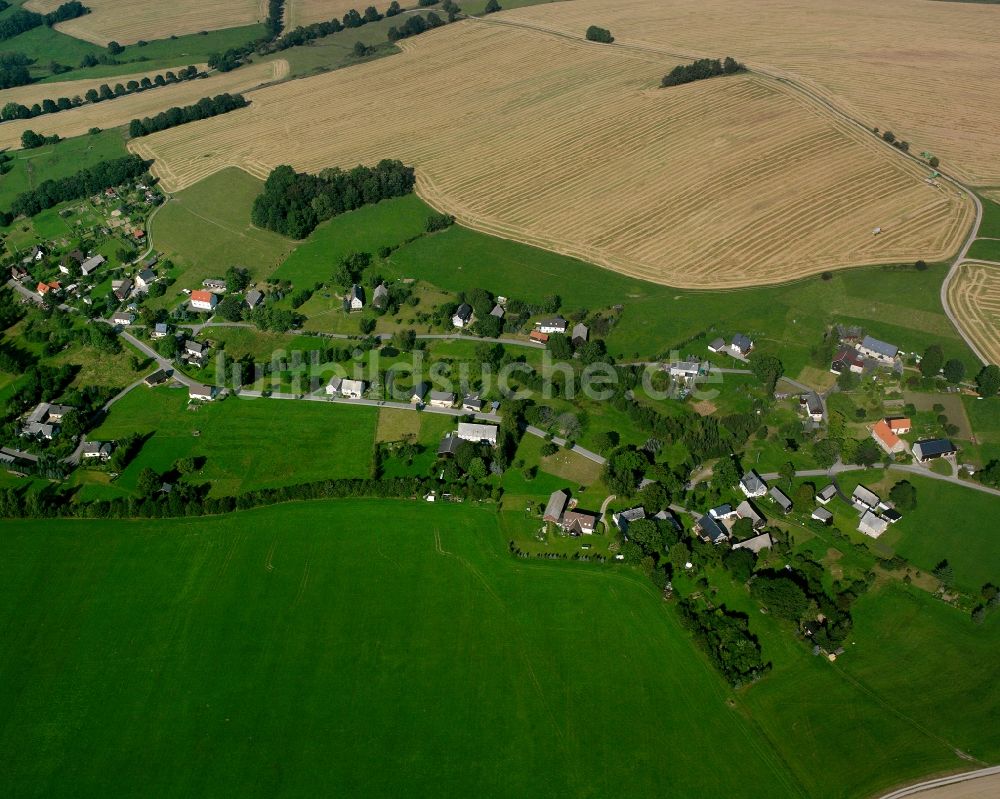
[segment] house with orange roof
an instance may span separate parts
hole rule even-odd
[[[43,296],[52,291],[58,292],[61,288],[61,283],[58,281],[51,281],[49,282],[39,282],[36,287],[36,291],[39,295]]]
[[[878,445],[888,454],[894,454],[906,451],[907,447],[906,443],[899,438],[892,430],[886,420],[882,419],[873,426],[872,431],[872,436]]]
[[[210,311],[214,310],[218,300],[218,296],[209,291],[203,290],[193,290],[190,295],[190,305],[192,309],[199,310],[206,310]]]
[[[885,420],[893,433],[897,435],[902,435],[908,433],[912,428],[912,424],[910,418],[900,417],[894,418],[886,418]]]

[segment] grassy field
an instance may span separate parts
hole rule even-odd
[[[127,155],[121,131],[110,130],[94,135],[83,135],[27,151],[13,151],[12,171],[0,176],[0,208],[7,209],[18,194],[34,188],[45,180],[62,178],[101,161],[120,157]]]
[[[688,797],[789,795],[788,774],[743,716],[724,701],[731,696],[650,588],[627,574],[508,560],[491,511],[452,506],[362,501],[287,505],[223,518],[168,522],[12,523],[0,543],[7,574],[0,591],[0,621],[7,632],[0,647],[5,715],[0,740],[8,762],[0,781],[7,797],[153,793],[162,797],[237,793],[242,796],[363,795],[662,796],[664,790]],[[41,581],[60,585],[47,602],[36,591]],[[717,769],[721,751],[741,764],[739,769]]]
[[[925,169],[893,156],[869,134],[842,122],[780,82],[753,74],[700,82],[668,92],[653,91],[656,80],[678,62],[670,56],[619,48],[602,48],[523,28],[464,21],[399,43],[404,54],[254,92],[254,109],[158,133],[144,140],[168,189],[184,188],[213,170],[236,165],[262,176],[281,162],[312,171],[395,156],[415,166],[420,195],[471,227],[580,257],[653,282],[693,288],[728,288],[778,282],[849,265],[943,259],[953,252],[972,219],[972,205],[951,187],[924,184]],[[449,88],[438,95],[432,115],[423,107],[419,90],[429,79]],[[731,120],[741,118],[740,136],[732,136]],[[593,160],[594,148],[616,157]],[[884,235],[871,235],[876,223]]]
[[[134,432],[150,436],[141,451],[113,485],[118,493],[134,490],[139,471],[148,466],[161,473],[169,470],[178,459],[191,456],[205,458],[204,467],[188,478],[195,483],[211,482],[213,495],[230,495],[260,487],[288,485],[329,478],[369,476],[377,413],[368,407],[326,407],[320,403],[230,399],[189,409],[187,390],[169,388],[151,389],[140,388],[127,395],[113,407],[104,422],[87,436],[94,440],[115,440]]]
[[[999,621],[995,613],[982,628],[917,591],[886,586],[858,602],[852,646],[836,665],[814,658],[769,616],[752,615],[775,672],[738,695],[723,686],[652,589],[625,569],[509,559],[492,510],[405,502],[342,501],[290,504],[212,519],[147,522],[9,522],[0,546],[7,573],[0,589],[4,715],[0,739],[9,761],[0,781],[8,797],[110,794],[289,796],[363,792],[367,796],[486,794],[520,796],[863,797],[898,781],[968,766],[951,749],[989,760],[1000,752],[1000,736],[994,723]],[[728,604],[750,604],[735,586],[724,591]],[[60,591],[39,595],[38,584],[57,584]]]
[[[1000,261],[1000,239],[989,239],[979,238],[973,244],[970,249],[968,254],[970,258],[980,259],[990,261]]]
[[[262,183],[241,170],[228,170],[211,177],[184,191],[180,192],[157,213],[150,225],[150,235],[153,245],[180,268],[175,289],[199,287],[202,280],[208,277],[223,275],[229,266],[236,265],[248,268],[256,279],[266,277],[281,263],[293,246],[292,242],[277,234],[254,227],[250,223],[250,210],[253,200],[260,192]],[[163,305],[175,304],[178,299],[173,291],[158,301]]]

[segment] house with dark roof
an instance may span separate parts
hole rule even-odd
[[[564,531],[572,535],[590,535],[594,533],[598,519],[597,514],[587,511],[578,510],[577,509],[564,511],[561,525]]]
[[[958,452],[957,448],[950,440],[944,439],[930,439],[919,441],[913,445],[912,451],[914,458],[917,462],[923,463],[943,457],[954,456]]]
[[[348,293],[345,298],[345,306],[348,311],[359,311],[363,309],[365,300],[364,290],[360,285],[354,284]]]
[[[245,302],[250,309],[254,309],[264,301],[264,295],[260,290],[252,289],[245,294]]]
[[[808,419],[814,422],[822,422],[824,417],[824,407],[821,399],[815,392],[810,392],[800,397],[800,410],[806,415]]]
[[[709,343],[707,347],[708,351],[712,353],[717,353],[723,351],[726,347],[725,338],[719,337]]]
[[[846,371],[852,372],[858,374],[864,372],[864,360],[855,348],[850,346],[842,346],[836,352],[831,363],[830,371],[839,375]]]
[[[429,393],[429,405],[435,407],[450,408],[454,406],[456,398],[455,394],[448,392],[433,390]]]
[[[463,442],[455,433],[450,433],[443,438],[438,449],[438,456],[453,456],[457,451]]]
[[[422,404],[426,395],[430,390],[430,383],[425,380],[414,385],[410,400],[411,403]]]
[[[741,333],[736,333],[731,340],[731,348],[733,352],[738,354],[743,357],[747,357],[753,349],[754,343],[749,337]]]
[[[460,329],[465,328],[471,321],[473,314],[473,308],[467,303],[461,303],[452,318],[453,327]]]
[[[81,451],[81,458],[89,460],[99,459],[105,461],[109,459],[113,450],[113,446],[110,442],[88,441],[83,444]]]
[[[831,524],[834,515],[826,508],[820,507],[813,510],[811,518],[827,525]]]
[[[484,405],[483,401],[478,394],[471,394],[465,396],[462,401],[462,409],[474,413],[478,413],[482,411]]]
[[[589,337],[589,328],[584,323],[580,322],[573,327],[571,338],[572,341],[575,346],[579,346],[588,341]]]
[[[135,280],[135,284],[138,291],[147,291],[150,286],[156,281],[156,274],[151,268],[144,268],[137,273]]]
[[[770,497],[781,509],[783,513],[788,514],[793,508],[793,502],[786,494],[777,487],[772,487],[769,493]]]
[[[858,352],[863,356],[883,363],[890,364],[897,358],[899,350],[896,346],[866,335],[858,346]]]
[[[773,541],[769,533],[763,532],[749,539],[733,544],[732,549],[748,549],[756,554],[765,549],[770,549],[773,544]]]
[[[612,520],[618,529],[627,540],[627,533],[630,523],[646,517],[645,511],[642,505],[625,510],[616,512],[612,514]]]
[[[389,290],[383,281],[373,290],[372,305],[377,308],[383,308],[388,303]]]
[[[721,520],[735,519],[738,515],[736,510],[728,503],[716,507],[709,510],[709,515],[716,519]]]
[[[724,524],[710,513],[701,516],[696,524],[695,529],[698,535],[704,540],[716,544],[728,539],[729,533]]]
[[[162,369],[158,369],[146,377],[143,382],[148,387],[152,387],[166,381],[168,376],[166,371]]]
[[[747,498],[751,498],[763,496],[767,491],[767,485],[755,470],[751,470],[744,474],[739,483],[739,486],[742,492]]]
[[[539,332],[547,334],[554,334],[552,333],[565,334],[569,322],[561,317],[554,317],[541,320],[535,323],[535,327]]]
[[[166,323],[155,323],[153,329],[150,333],[150,337],[154,339],[160,339],[166,337],[170,332],[170,326]]]

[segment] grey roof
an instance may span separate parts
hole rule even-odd
[[[459,422],[458,426],[457,433],[460,438],[472,441],[487,441],[491,443],[495,443],[497,439],[498,426],[494,425]]]
[[[821,399],[816,393],[811,392],[805,395],[805,402],[810,415],[822,415],[823,411],[823,405]]]
[[[152,269],[144,268],[138,274],[138,278],[148,283],[154,280],[156,276]]]
[[[873,492],[862,485],[859,484],[855,489],[852,495],[855,499],[859,500],[870,507],[876,507],[881,501],[878,495]]]
[[[737,332],[732,339],[732,345],[742,352],[748,350],[752,347],[752,340],[747,336]]]
[[[646,518],[644,507],[638,506],[626,510],[615,513],[612,518],[617,527],[626,537],[628,529],[631,522]]]
[[[755,527],[761,525],[765,522],[764,516],[747,500],[745,500],[737,506],[737,512],[740,517],[750,519],[752,523]]]
[[[156,323],[154,326],[154,332],[159,333],[163,333],[165,334],[169,332],[169,326],[165,323]]]
[[[186,350],[200,354],[206,349],[206,345],[195,340],[186,340],[184,344],[185,351]]]
[[[455,394],[448,392],[434,390],[430,392],[430,400],[433,401],[453,403],[455,400]]]
[[[199,384],[191,384],[189,387],[189,396],[214,396],[214,389],[208,386]]]
[[[421,399],[425,397],[430,388],[430,384],[423,380],[422,382],[415,384],[413,388],[412,396]]]
[[[471,394],[463,397],[463,406],[473,407],[479,410],[481,410],[483,406],[483,401],[478,394]]]
[[[757,474],[755,470],[749,470],[741,479],[741,485],[749,492],[754,493],[767,490],[767,485],[763,479]]]
[[[102,454],[110,454],[112,447],[109,442],[93,441],[86,441],[83,445],[81,452],[84,454],[93,454],[97,455]]]
[[[545,509],[543,517],[545,520],[558,521],[562,518],[563,512],[569,499],[568,493],[564,490],[558,490],[551,494]]]
[[[219,288],[223,289],[227,288],[227,282],[223,279],[218,279],[210,278],[202,281],[202,286],[206,288]]]
[[[888,522],[869,510],[864,513],[859,521],[858,530],[873,537],[877,537],[885,532],[888,526]]]
[[[587,340],[589,336],[589,328],[581,322],[573,327],[571,338],[575,340],[578,339]]]
[[[921,459],[929,457],[936,457],[957,452],[957,449],[950,440],[944,439],[930,439],[916,442],[913,447],[913,451],[915,456]]]
[[[828,522],[833,518],[833,514],[825,508],[820,507],[815,509],[811,514],[813,518],[823,522]]]
[[[835,486],[831,483],[818,492],[817,496],[825,500],[829,500],[833,498],[837,494],[837,490]]]
[[[388,297],[388,289],[384,283],[380,283],[373,291],[372,302],[376,305],[381,305],[384,300]]]
[[[497,303],[491,311],[490,315],[498,318],[502,318],[505,313],[505,309]]]
[[[264,297],[263,293],[258,290],[254,289],[247,292],[245,300],[250,307],[254,307],[262,301]]]
[[[728,533],[724,526],[716,519],[709,514],[705,514],[699,520],[698,524],[701,529],[703,534],[708,537],[710,541],[715,542],[728,537]]]
[[[85,260],[80,264],[81,268],[81,272],[85,275],[87,275],[103,264],[106,260],[103,255],[95,255]]]
[[[461,303],[454,314],[463,321],[467,321],[471,318],[473,309],[468,303]]]
[[[568,323],[564,318],[558,317],[559,316],[541,320],[535,324],[540,327],[560,327],[565,328]]]
[[[457,435],[449,434],[442,441],[438,449],[438,455],[453,455],[461,445],[463,442]]]
[[[733,549],[747,549],[756,553],[764,549],[769,549],[773,542],[769,533],[765,532],[733,545]]]
[[[360,285],[354,283],[348,295],[348,299],[351,301],[357,300],[363,303],[365,298],[364,291]]]
[[[777,487],[770,488],[770,495],[779,505],[784,510],[789,510],[793,504],[791,499]]]
[[[708,347],[713,350],[718,350],[725,346],[725,341],[722,337],[718,337],[709,343]]]
[[[865,336],[861,343],[864,348],[889,358],[895,358],[898,352],[898,348],[891,344],[874,338],[870,336]]]
[[[727,516],[734,512],[732,507],[730,504],[726,503],[711,509],[708,513],[714,517]]]

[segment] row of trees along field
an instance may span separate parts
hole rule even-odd
[[[55,180],[46,180],[34,189],[19,194],[13,202],[9,212],[0,212],[0,225],[7,226],[19,215],[32,216],[61,202],[84,198],[143,175],[151,162],[147,162],[134,153],[122,158],[104,161],[67,177]]]
[[[265,183],[263,191],[254,201],[251,217],[254,224],[296,239],[305,237],[321,222],[346,211],[387,198],[401,196],[412,192],[415,180],[413,169],[396,160],[383,160],[374,167],[358,166],[348,171],[335,168],[324,170],[317,175],[298,173],[290,166],[280,166],[273,170]]]
[[[86,91],[84,95],[71,98],[61,97],[54,100],[49,98],[34,104],[30,108],[25,105],[11,102],[4,105],[0,113],[0,118],[4,121],[19,119],[27,119],[71,109],[87,103],[96,103],[196,78],[201,75],[196,66],[192,65],[174,72],[169,70],[152,78],[147,76],[138,81],[133,79],[124,84],[120,82],[113,87],[106,83]]]
[[[19,8],[0,20],[0,41],[12,38],[25,32],[44,25],[52,26],[60,22],[66,21],[90,13],[90,9],[77,0],[70,0],[49,13],[41,14]],[[0,12],[10,7],[10,3],[5,0],[0,0]]]
[[[129,127],[129,136],[136,138],[191,122],[230,112],[248,106],[249,102],[240,94],[223,93],[214,97],[204,97],[195,104],[182,107],[173,107],[152,117],[131,120]]]
[[[721,75],[728,75],[746,71],[745,65],[728,56],[724,60],[703,58],[696,60],[688,65],[679,65],[673,68],[661,81],[661,87],[670,87],[705,79]]]

